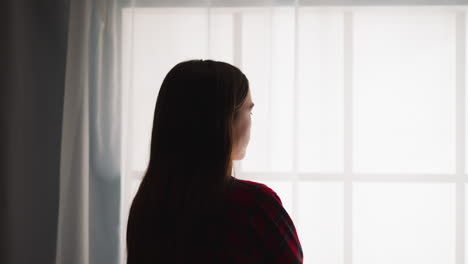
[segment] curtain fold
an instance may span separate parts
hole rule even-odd
[[[120,196],[121,160],[121,124],[120,120],[121,102],[121,92],[118,80],[119,61],[118,44],[119,34],[117,26],[117,1],[91,0],[71,0],[70,5],[70,13],[63,118],[61,156],[59,217],[57,241],[56,263],[78,264],[99,263],[119,263]]]

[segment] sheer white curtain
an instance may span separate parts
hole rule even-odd
[[[64,119],[64,131],[60,230],[59,237],[58,263],[89,263],[95,261],[90,252],[102,249],[102,244],[120,234],[120,249],[109,247],[107,263],[116,261],[111,255],[118,252],[120,261],[125,262],[125,237],[128,209],[148,162],[149,144],[154,107],[160,84],[170,68],[180,61],[191,59],[210,59],[226,61],[239,67],[249,78],[255,106],[251,141],[245,160],[236,163],[235,177],[263,182],[278,193],[296,225],[303,247],[305,263],[344,264],[399,263],[462,264],[468,251],[465,246],[466,162],[465,95],[466,5],[465,1],[320,1],[316,0],[236,1],[181,1],[135,0],[124,2],[95,0],[75,3],[70,11],[88,15],[74,20],[81,30],[73,30],[73,14],[71,22],[70,44],[78,53],[71,51],[68,69],[65,112],[73,119]],[[94,196],[88,194],[94,178],[119,179],[122,185],[114,185]],[[107,162],[105,177],[93,177],[88,162],[99,164],[103,157]],[[120,214],[119,231],[114,224],[103,228],[109,233],[97,233],[90,226],[104,225],[116,212]],[[120,211],[105,207],[117,193],[121,194]],[[90,209],[95,203],[109,211],[100,214]],[[100,91],[106,91],[106,96],[93,96]],[[92,129],[89,125],[94,115],[96,123]],[[96,153],[86,146],[100,147]],[[65,260],[69,251],[75,257]],[[90,20],[90,14],[99,19]],[[99,130],[102,123],[107,129]]]
[[[120,3],[116,1],[90,0],[71,0],[70,11],[63,118],[61,157],[59,211],[56,264],[119,263],[120,211],[121,149],[121,94],[119,74],[120,56],[120,37],[118,16]]]

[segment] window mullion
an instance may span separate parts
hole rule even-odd
[[[456,12],[456,54],[455,58],[456,62],[455,68],[456,76],[456,173],[457,177],[456,188],[456,228],[455,232],[456,240],[456,264],[465,264],[465,182],[464,178],[465,164],[465,46],[465,24],[466,26],[465,11]]]
[[[353,149],[352,142],[352,121],[353,112],[352,111],[353,67],[352,69],[353,61],[353,15],[350,10],[343,13],[343,49],[344,54],[343,58],[344,72],[344,94],[343,92],[344,106],[343,108],[344,112],[344,160],[344,199],[343,203],[344,213],[343,222],[344,220],[343,232],[344,236],[343,241],[344,242],[343,249],[344,264],[352,264],[353,260],[352,229],[353,225],[352,218],[353,188],[352,175],[353,171],[352,164],[353,163],[352,158]]]
[[[298,171],[298,111],[299,96],[298,91],[298,68],[299,62],[298,58],[299,54],[299,38],[298,34],[299,22],[299,0],[294,0],[294,5],[294,62],[293,93],[293,141],[292,158],[293,160],[292,169],[292,216],[291,216],[294,220],[298,220],[299,215],[298,214],[299,203],[298,198],[298,186],[299,182]]]

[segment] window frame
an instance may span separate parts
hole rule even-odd
[[[352,72],[353,58],[352,49],[353,27],[353,11],[362,8],[375,8],[375,1],[311,1],[300,1],[301,5],[312,6],[319,8],[331,6],[343,12],[344,56],[344,150],[344,170],[339,173],[305,173],[297,171],[298,135],[297,104],[294,104],[293,116],[294,116],[293,170],[289,173],[279,172],[242,172],[242,162],[235,162],[236,177],[262,182],[274,180],[292,183],[292,207],[291,218],[297,219],[298,195],[297,196],[298,185],[302,182],[337,182],[343,184],[343,231],[343,264],[351,264],[353,259],[353,221],[353,183],[391,182],[406,183],[450,183],[455,185],[455,206],[456,210],[455,237],[455,264],[465,264],[465,243],[466,185],[468,181],[465,160],[466,151],[465,147],[466,111],[465,93],[466,81],[466,19],[467,7],[458,5],[463,1],[450,0],[426,1],[424,5],[419,1],[381,1],[378,8],[397,8],[401,5],[411,5],[423,9],[430,8],[445,9],[455,13],[456,19],[455,32],[456,36],[455,61],[456,114],[455,173],[451,174],[396,174],[374,173],[370,174],[353,172],[352,159],[353,148],[352,141],[353,114],[352,109]],[[132,93],[122,85],[123,89],[122,127],[123,131],[122,138],[125,154],[130,150],[132,134],[126,125],[132,113]],[[140,181],[145,171],[132,171],[124,164],[122,168],[122,208],[127,208],[131,200],[124,200],[128,197],[128,189],[132,182]],[[218,7],[214,4],[196,4],[192,6],[183,4],[179,5],[170,1],[159,2],[150,0],[139,1],[135,8],[148,7],[199,7],[203,8]],[[242,13],[238,12],[234,14],[235,34],[241,34]],[[240,58],[241,50],[240,43],[234,43],[234,64],[240,64]],[[298,101],[297,76],[297,71],[295,71],[294,86],[294,102]],[[245,1],[253,3],[249,6],[264,6],[264,1]],[[297,66],[297,32],[295,32],[295,66]],[[122,212],[121,218],[124,223],[129,215]],[[122,241],[125,241],[126,227],[122,233]],[[295,3],[295,13],[298,9],[298,1],[289,1]],[[233,9],[244,9],[234,4]],[[392,6],[380,6],[391,2]],[[126,243],[122,242],[122,254]],[[129,70],[122,67],[122,71]],[[124,153],[122,161],[126,159]],[[122,7],[122,11],[128,7]],[[297,26],[297,14],[295,23]],[[124,260],[123,254],[120,259]],[[131,82],[127,80],[122,83]]]

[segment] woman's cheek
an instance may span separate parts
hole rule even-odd
[[[246,123],[246,130],[245,132],[246,144],[248,144],[250,140],[251,124],[251,116],[249,111]]]

